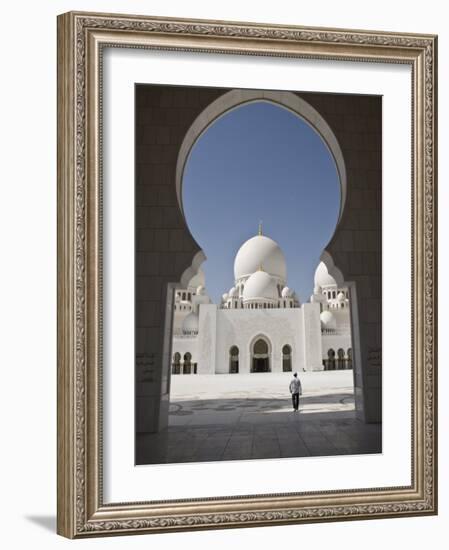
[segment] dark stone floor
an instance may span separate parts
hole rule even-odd
[[[199,399],[177,400],[170,405],[169,429],[157,434],[138,434],[136,464],[176,463],[297,457],[365,454],[380,453],[382,448],[381,440],[382,428],[380,424],[365,424],[356,418],[352,393],[330,391],[324,394],[312,394],[301,397],[299,412],[292,412],[290,401],[284,397],[264,398]]]

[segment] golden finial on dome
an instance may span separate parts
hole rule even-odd
[[[262,220],[260,220],[259,223],[258,235],[261,236],[263,235],[262,230]]]
[[[263,266],[262,264],[259,264],[258,271],[264,271]]]

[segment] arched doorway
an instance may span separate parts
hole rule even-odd
[[[283,372],[291,372],[292,370],[292,350],[290,345],[284,345],[282,349],[282,364]]]
[[[339,348],[337,352],[337,369],[344,369],[345,367],[345,354],[343,349],[341,348]]]
[[[229,373],[232,374],[237,374],[239,371],[239,350],[237,346],[233,346],[230,348],[229,355]]]
[[[183,374],[191,374],[192,368],[192,362],[191,364],[192,355],[188,352],[184,354]]]
[[[172,370],[172,374],[180,374],[181,368],[181,356],[179,352],[175,352],[173,356]]]
[[[325,370],[335,370],[336,366],[335,355],[335,351],[333,348],[329,348],[327,354],[328,357],[327,362],[327,369]]]
[[[256,373],[269,372],[271,371],[270,360],[270,349],[269,344],[264,338],[260,337],[256,339],[252,346],[251,355],[251,372]]]

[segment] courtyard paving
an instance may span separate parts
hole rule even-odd
[[[365,424],[356,418],[353,389],[353,371],[300,372],[303,391],[298,412],[293,411],[288,386],[291,379],[291,373],[265,373],[245,375],[184,375],[172,376],[171,382],[169,428],[158,434],[139,434],[137,463],[175,463],[274,458],[377,453],[381,452],[381,424]]]

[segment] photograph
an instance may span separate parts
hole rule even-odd
[[[152,464],[369,454],[382,453],[381,267],[382,125],[382,96],[135,84],[135,254],[136,464]],[[355,199],[348,216],[342,217],[348,184]],[[377,383],[368,389],[362,383],[368,369]],[[331,259],[332,241],[343,240],[340,253]]]

